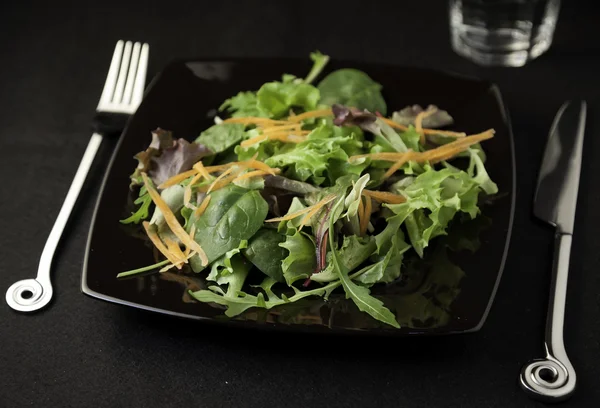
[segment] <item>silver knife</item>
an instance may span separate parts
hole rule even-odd
[[[546,357],[529,362],[521,371],[520,379],[521,387],[532,396],[550,402],[566,399],[574,392],[576,384],[576,373],[566,353],[563,338],[563,331],[570,255],[581,167],[583,142],[587,108],[585,101],[565,102],[558,112],[552,126],[543,159],[534,201],[534,213],[536,217],[556,227],[555,253],[545,336]]]

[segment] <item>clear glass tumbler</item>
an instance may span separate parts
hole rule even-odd
[[[560,7],[560,0],[450,0],[450,25],[452,46],[455,52],[479,64],[489,66],[510,66],[514,67],[523,66],[526,62],[536,58],[546,51],[551,45]]]

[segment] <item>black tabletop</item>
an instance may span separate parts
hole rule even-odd
[[[346,407],[394,406],[411,407],[538,407],[522,393],[516,382],[521,365],[541,354],[554,231],[533,219],[531,213],[532,195],[548,128],[560,103],[569,98],[586,98],[589,104],[588,125],[572,255],[565,332],[566,347],[578,374],[579,390],[564,406],[585,407],[600,406],[600,301],[598,188],[595,175],[600,174],[600,145],[598,141],[600,105],[600,44],[595,26],[599,12],[592,2],[567,2],[562,9],[554,45],[548,53],[522,69],[481,68],[455,55],[449,47],[446,1],[401,2],[149,1],[138,4],[112,0],[67,4],[23,1],[0,4],[0,192],[0,286],[2,293],[16,280],[35,276],[39,256],[90,135],[90,121],[101,90],[114,44],[119,39],[141,40],[150,43],[150,74],[158,72],[165,63],[176,57],[273,56],[303,57],[316,48],[336,58],[438,68],[489,79],[498,84],[511,114],[516,142],[518,182],[516,215],[510,254],[497,296],[485,327],[476,334],[426,339],[410,339],[293,335],[246,331],[170,318],[97,301],[80,294],[80,276],[88,227],[100,181],[114,143],[104,143],[57,254],[54,267],[55,299],[47,309],[34,315],[17,314],[4,305],[0,306],[0,406],[71,407],[232,407],[311,406]]]

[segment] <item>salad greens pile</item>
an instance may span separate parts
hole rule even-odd
[[[393,283],[402,277],[407,250],[423,258],[432,239],[446,234],[451,221],[459,217],[477,218],[481,196],[498,193],[485,168],[485,155],[479,143],[493,137],[493,129],[474,135],[438,129],[454,122],[448,113],[435,107],[408,106],[386,118],[388,110],[379,84],[361,71],[344,68],[330,73],[314,85],[330,58],[317,52],[310,55],[314,66],[304,79],[285,73],[280,81],[267,82],[257,91],[243,91],[222,103],[220,110],[226,119],[215,117],[215,124],[202,132],[194,142],[174,138],[171,132],[161,129],[154,130],[149,148],[137,154],[138,165],[131,177],[131,188],[138,191],[137,210],[120,222],[141,224],[156,249],[166,258],[155,264],[119,274],[119,278],[158,268],[161,272],[189,265],[194,273],[203,273],[209,288],[189,292],[195,300],[226,306],[226,316],[233,317],[253,307],[267,309],[312,296],[327,297],[339,287],[364,313],[391,326],[399,328],[398,317],[369,291],[373,285]]]

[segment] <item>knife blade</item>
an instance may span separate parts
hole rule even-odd
[[[567,102],[559,109],[549,133],[549,137],[543,158],[534,200],[534,215],[556,227],[555,252],[545,335],[546,358],[532,360],[522,368],[520,378],[521,387],[533,397],[552,402],[566,399],[574,392],[576,384],[576,373],[567,355],[564,344],[563,334],[570,254],[581,168],[585,122],[587,107],[585,101]]]
[[[576,103],[567,102],[561,107],[556,116],[552,125],[542,162],[534,202],[534,213],[538,218],[555,226],[560,232],[572,234],[574,222],[581,164],[586,114],[586,104],[584,100]]]

